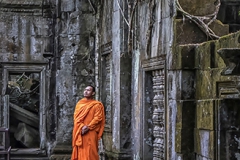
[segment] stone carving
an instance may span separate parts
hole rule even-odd
[[[29,13],[33,13],[37,14],[35,13],[41,14],[42,8],[42,0],[10,0],[12,1],[6,0],[2,0],[0,3],[1,4],[0,11],[7,12],[19,12],[24,13],[22,12]]]
[[[151,58],[144,61],[143,62],[142,67],[143,67],[145,71],[151,71],[153,76],[153,91],[154,95],[153,102],[153,112],[152,116],[153,128],[153,139],[154,137],[153,146],[153,160],[164,160],[165,158],[165,148],[167,145],[165,144],[166,138],[166,133],[165,126],[166,122],[165,115],[165,63],[166,55],[162,55],[160,56]]]
[[[112,111],[111,106],[111,90],[110,85],[111,79],[110,81],[111,70],[110,59],[111,61],[110,56],[110,55],[109,53],[106,57],[106,77],[105,81],[107,85],[106,86],[105,91],[107,96],[106,97],[105,105],[106,111],[106,122],[105,127],[111,129],[111,116],[112,118],[111,109]]]
[[[101,46],[100,49],[102,55],[109,54],[112,52],[112,42],[108,42],[110,43],[106,43],[106,44]]]
[[[154,149],[153,154],[153,159],[156,160],[164,160],[165,158],[165,114],[164,95],[164,85],[165,77],[164,79],[165,74],[164,73],[164,69],[160,69],[162,70],[157,70],[152,72],[153,74],[153,88],[154,96],[153,103],[154,107],[153,116],[152,116],[154,128],[153,131],[153,135],[155,139],[154,141],[153,148]]]
[[[236,99],[240,98],[239,83],[239,81],[228,81],[226,82],[217,82],[217,89],[218,93],[217,94],[219,95],[216,95],[220,98],[224,98],[222,99],[229,98]]]
[[[112,76],[111,69],[111,59],[112,47],[112,43],[110,42],[103,45],[99,48],[102,56],[102,66],[103,80],[105,85],[103,86],[102,86],[104,94],[103,99],[104,97],[103,101],[105,108],[106,117],[106,121],[105,128],[111,131],[112,125],[111,120],[112,122],[112,103],[111,84],[111,74]]]
[[[224,69],[223,70],[221,74],[224,75],[239,75],[240,73],[240,69],[239,65],[240,59],[239,57],[240,53],[239,54],[240,49],[238,48],[222,48],[218,50],[218,54],[221,56],[224,61],[225,65],[226,63],[226,68]]]

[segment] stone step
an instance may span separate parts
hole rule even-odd
[[[12,157],[11,155],[10,159],[13,160],[49,160],[49,158],[47,157]],[[6,160],[2,157],[0,157],[0,160]]]

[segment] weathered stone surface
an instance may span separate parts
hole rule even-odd
[[[195,89],[196,83],[196,79],[195,81],[196,75],[195,70],[183,70],[182,73],[182,82],[181,87],[182,85],[181,95],[181,99],[184,100],[191,100],[195,98],[196,94],[195,91],[196,93],[196,87]]]
[[[201,16],[213,14],[216,10],[217,1],[215,0],[200,0],[202,1],[194,0],[179,0],[179,2],[183,9],[187,12],[193,15]]]
[[[195,23],[189,20],[184,20],[184,21],[181,19],[176,19],[175,22],[175,30],[176,34],[175,37],[176,43],[177,45],[186,44],[200,43],[206,41],[207,37]]]
[[[176,133],[175,140],[175,150],[177,153],[181,153],[182,149],[182,145],[181,147],[182,141],[182,129],[180,129],[176,128],[175,135]]]
[[[51,156],[48,158],[51,160],[70,160],[71,158],[72,146],[70,145],[56,145],[56,146],[52,148],[51,152]]]
[[[29,126],[24,123],[19,123],[16,131],[14,134],[14,136],[16,139],[16,140],[20,141],[23,145],[29,148],[38,148],[39,146],[39,141],[40,137],[39,136],[39,132],[33,128]]]
[[[187,19],[183,21],[182,19],[177,19],[175,20],[176,44],[186,44],[201,43],[205,41],[209,40],[209,39],[203,31],[192,21]],[[229,29],[228,25],[225,25],[220,22],[221,21],[215,20],[209,27],[211,28],[216,35],[221,36],[226,35],[229,33]]]
[[[195,50],[196,44],[191,44],[187,45],[180,45],[175,48],[175,52],[173,53],[174,61],[172,61],[171,68],[174,69],[195,69],[195,57],[196,55]]]
[[[225,35],[228,35],[229,33],[229,25],[224,23],[224,24],[220,21],[216,19],[214,22],[209,25],[209,28],[213,30],[212,31],[218,36],[221,37]]]
[[[240,7],[239,1],[235,0],[221,0],[220,10],[219,10],[217,18],[222,22],[225,24],[229,24],[229,29],[230,33],[236,32],[239,31],[240,27],[239,22],[239,5]]]
[[[203,156],[199,155],[196,155],[196,160],[213,160],[211,158],[207,158]]]
[[[111,133],[105,132],[104,131],[103,138],[105,149],[105,151],[111,152],[112,150],[112,148],[111,147],[113,142],[112,141],[112,137]]]
[[[214,130],[214,101],[212,100],[198,100],[197,103],[196,111],[197,115],[197,122],[196,126],[199,130],[200,129]]]
[[[195,126],[196,105],[194,101],[178,101],[177,112],[176,124],[176,128],[181,129],[190,128],[194,128]]]
[[[197,156],[201,157],[205,157],[207,159],[214,159],[215,155],[213,154],[215,153],[214,150],[215,149],[214,145],[215,141],[214,137],[215,133],[214,131],[207,130],[195,129],[194,133],[195,135],[195,145],[194,149],[197,155]]]
[[[12,111],[11,116],[27,124],[28,125],[33,126],[31,127],[39,128],[39,118],[37,114],[33,114],[33,113],[22,108],[12,103],[9,103],[10,107],[11,107],[10,110]]]
[[[63,155],[59,154],[57,155],[52,155],[50,158],[50,160],[71,160],[71,155],[67,155],[61,154]]]
[[[144,159],[145,153],[149,151],[150,159],[159,158],[172,160],[180,157],[185,160],[185,154],[193,149],[192,135],[196,135],[196,151],[198,159],[210,159],[209,149],[213,153],[212,147],[214,146],[213,134],[206,131],[214,129],[214,107],[213,102],[207,102],[208,99],[224,98],[219,91],[228,85],[218,85],[224,81],[238,82],[238,78],[220,76],[220,71],[225,65],[222,59],[216,52],[219,48],[230,47],[239,47],[239,33],[225,36],[216,41],[201,43],[208,40],[206,36],[193,22],[175,19],[174,1],[165,0],[161,1],[138,1],[133,21],[129,20],[130,14],[128,9],[130,5],[125,1],[98,1],[54,0],[40,1],[44,3],[51,2],[51,13],[48,18],[44,18],[45,14],[40,10],[46,6],[36,5],[41,2],[37,1],[31,6],[31,0],[23,0],[27,2],[21,10],[14,7],[13,11],[1,12],[0,21],[1,54],[0,61],[5,63],[12,62],[34,63],[45,62],[47,67],[46,72],[51,79],[44,88],[49,90],[44,97],[50,95],[51,99],[46,99],[46,108],[42,108],[49,117],[44,123],[48,123],[44,132],[47,138],[41,143],[50,155],[51,159],[62,160],[69,159],[71,150],[72,117],[75,104],[81,98],[84,87],[88,84],[96,84],[99,98],[107,102],[107,129],[103,136],[107,159]],[[192,14],[205,15],[214,11],[216,7],[215,1],[180,0],[181,5]],[[105,67],[98,68],[102,57],[101,53],[108,54],[97,47],[110,43],[111,47],[108,74],[99,72],[106,72]],[[142,137],[147,133],[151,136],[151,126],[144,123],[154,123],[156,142],[154,142],[155,154],[150,150],[142,152],[143,148],[152,149],[143,145],[152,141],[144,141]],[[228,33],[228,26],[222,24],[216,20],[210,27],[220,36]],[[160,72],[157,64],[158,60],[151,63],[151,59],[160,55],[167,55]],[[133,41],[132,55],[128,54],[128,36],[131,32]],[[205,129],[206,133],[198,130],[199,134],[192,134],[195,122],[198,129]],[[197,119],[195,120],[193,115],[196,108],[193,101],[197,101]],[[106,94],[99,88],[103,82],[107,90]],[[154,104],[156,111],[153,120],[151,108]],[[11,2],[18,7],[22,6],[15,0]],[[30,9],[33,5],[37,8],[37,13]],[[3,0],[4,4],[8,3],[7,7],[11,6],[9,1]],[[143,71],[146,66],[152,66],[149,70]],[[1,116],[0,124],[6,117]],[[48,55],[49,61],[42,57]],[[174,146],[180,154],[176,155]],[[109,76],[109,78],[103,79],[103,75]],[[185,44],[176,49],[178,44]],[[134,22],[131,29],[130,22]],[[160,111],[165,113],[159,116]],[[5,89],[0,83],[0,88]],[[183,101],[179,106],[178,101]],[[143,123],[144,119],[149,121]],[[172,26],[175,20],[176,25]],[[2,75],[6,75],[5,71]]]
[[[195,51],[196,57],[196,61],[195,65],[197,69],[204,71],[205,70],[209,70],[211,67],[211,58],[212,60],[211,53],[211,43],[209,42],[207,42],[197,46]],[[215,52],[214,50],[213,52]]]
[[[197,78],[196,85],[196,97],[201,100],[202,99],[208,99],[213,98],[214,92],[215,92],[213,86],[212,78],[211,74],[210,69],[208,71],[202,70],[197,70],[196,73],[196,80]]]
[[[176,129],[176,135],[175,146],[175,150],[177,153],[181,153],[182,156],[184,160],[192,160],[190,159],[194,158],[194,128],[186,128],[184,129]]]
[[[222,48],[218,50],[218,53],[224,61],[226,65],[226,68],[222,71],[222,75],[240,75],[240,69],[238,65],[240,61],[240,49],[238,48]]]
[[[193,101],[180,101],[182,102],[178,102],[177,112],[176,125],[176,133],[175,148],[176,152],[181,153],[185,160],[186,159],[191,159],[191,158],[194,154],[193,155],[194,142],[194,134],[195,120],[196,110],[195,102]]]

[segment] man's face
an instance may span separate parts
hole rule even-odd
[[[84,97],[87,98],[92,98],[95,93],[94,91],[93,93],[93,88],[91,86],[87,86],[84,91]]]

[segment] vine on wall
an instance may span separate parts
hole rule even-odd
[[[183,10],[183,9],[180,4],[178,0],[176,0],[176,7],[178,11],[182,13],[183,16],[188,18],[194,22],[209,38],[214,39],[219,39],[219,36],[216,35],[212,29],[211,30],[209,26],[215,19],[216,21],[217,14],[218,14],[221,3],[220,0],[218,0],[214,3],[216,3],[216,8],[214,12],[214,13],[208,15],[202,16],[196,16],[192,15],[189,13]]]

